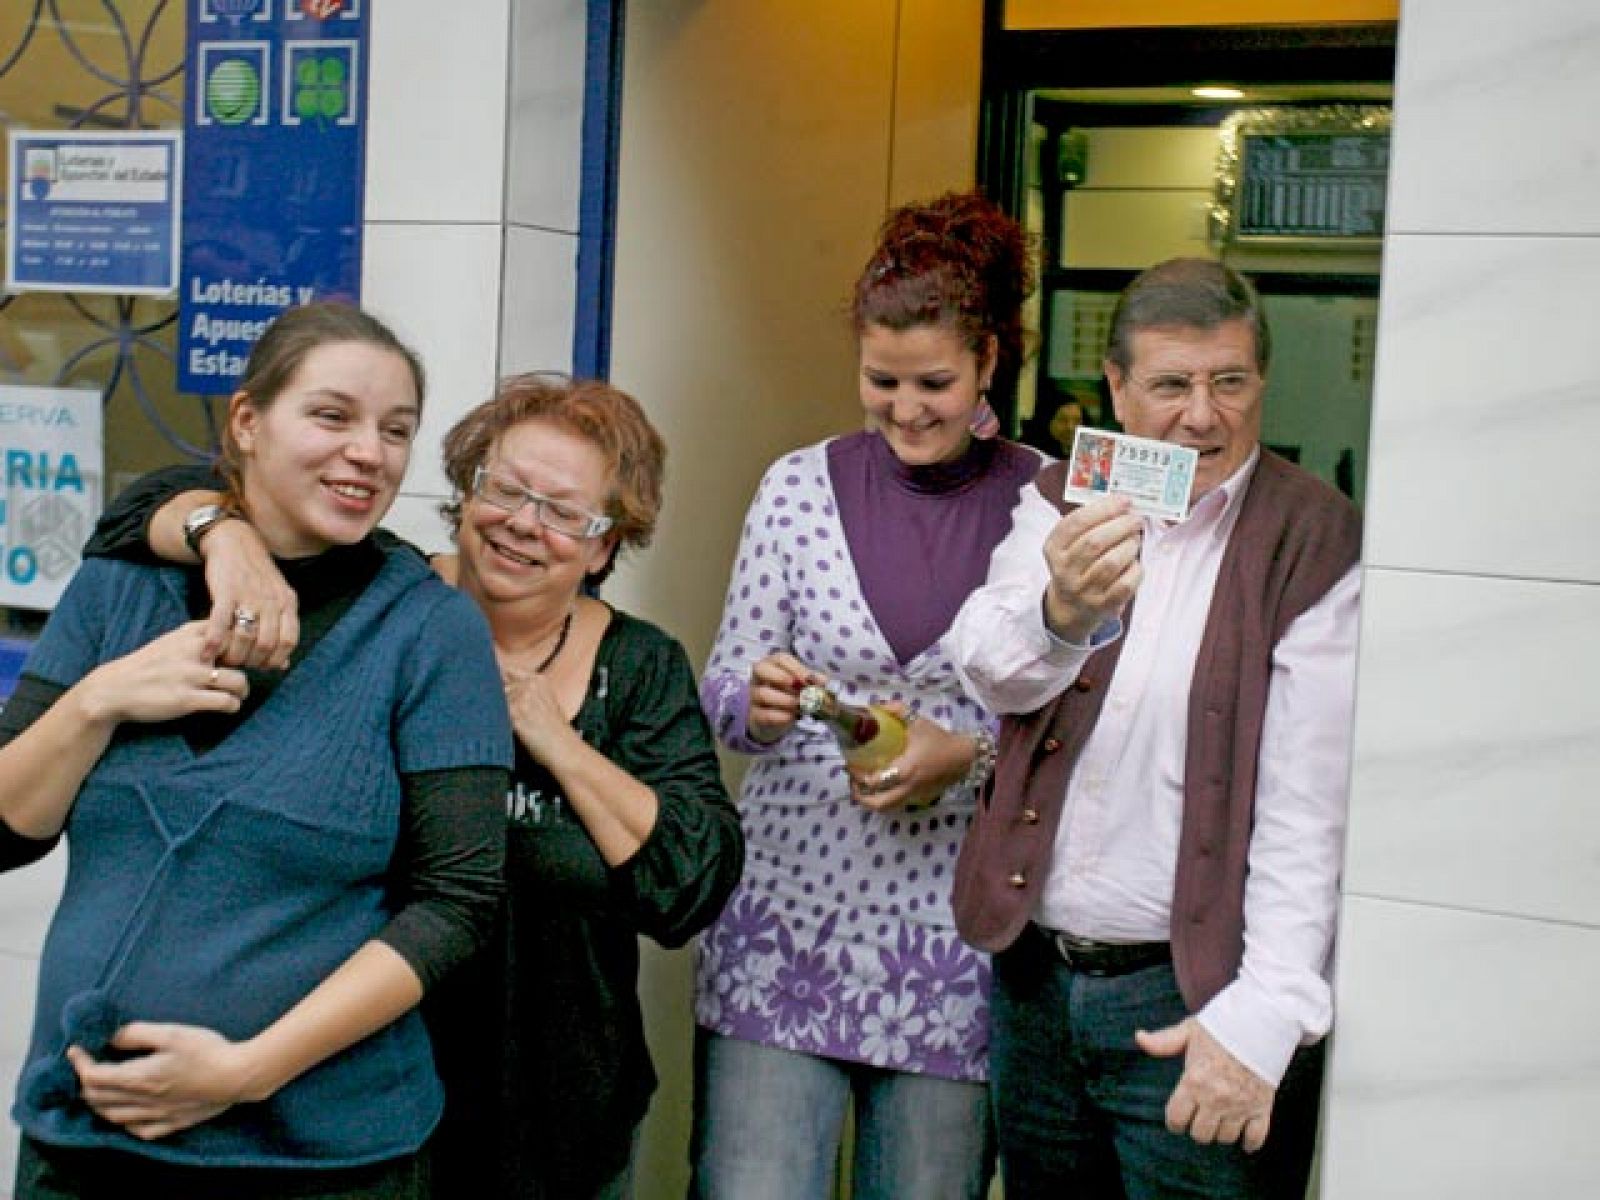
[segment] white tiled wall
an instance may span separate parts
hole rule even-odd
[[[535,370],[571,370],[575,317],[577,236],[514,224],[507,228],[504,249],[503,303],[500,318],[500,372],[507,373]]]
[[[503,374],[532,370],[571,371],[573,364],[587,13],[586,0],[517,0],[513,7],[506,237],[503,249],[503,302],[500,314],[498,370]]]
[[[499,222],[504,215],[511,0],[464,0],[450,7],[418,0],[390,0],[372,7],[366,210],[368,222]]]
[[[1345,904],[1342,935],[1352,947],[1341,965],[1339,1022],[1333,1045],[1334,1094],[1324,1131],[1322,1200],[1593,1200],[1600,1177],[1600,1143],[1592,1130],[1600,1073],[1593,1029],[1594,998],[1600,986],[1600,934],[1593,927],[1513,918],[1429,904],[1399,903],[1355,897]]]
[[[512,224],[577,234],[580,174],[570,165],[580,162],[587,6],[584,0],[515,0],[511,26],[512,53],[508,155],[507,217]]]
[[[363,300],[421,353],[430,377],[423,424],[405,487],[406,496],[423,498],[422,508],[446,493],[436,448],[445,429],[492,390],[498,356],[501,267],[507,192],[506,152],[511,69],[511,0],[471,0],[446,20],[438,6],[419,0],[376,6],[373,12],[363,269]]]
[[[404,487],[408,494],[444,495],[445,491],[438,450],[443,433],[470,408],[490,395],[496,374],[501,300],[500,281],[504,227],[497,223],[367,223],[362,292],[366,304],[392,322],[398,334],[421,353],[429,378],[422,424]]]
[[[1586,1200],[1600,1193],[1600,1150],[1589,1119],[1600,1106],[1600,1035],[1592,1018],[1600,975],[1600,634],[1600,553],[1593,526],[1600,513],[1600,314],[1593,299],[1600,271],[1600,130],[1590,111],[1600,68],[1600,9],[1587,0],[1403,0],[1373,426],[1352,810],[1322,1188],[1323,1200],[1409,1198]]]
[[[1596,285],[1600,278],[1600,237],[1550,233],[1518,236],[1399,233],[1390,238],[1385,253],[1371,437],[1366,554],[1367,564],[1449,572],[1600,581],[1600,539],[1577,535],[1581,516],[1600,512],[1600,475],[1589,448],[1600,445]],[[1403,89],[1396,105],[1401,128],[1409,114]],[[1396,157],[1397,182],[1412,171],[1405,157]],[[1582,144],[1560,135],[1566,153],[1583,154]],[[1597,26],[1593,64],[1600,73],[1600,30]],[[1600,136],[1590,135],[1589,154],[1600,155]],[[1591,187],[1600,187],[1600,163],[1594,164]]]
[[[1597,171],[1593,117],[1600,10],[1591,0],[1403,0],[1389,230],[1404,233],[1481,235],[1487,233],[1600,233],[1600,208],[1593,201]]]
[[[1346,887],[1355,895],[1600,926],[1600,825],[1595,804],[1600,780],[1600,587],[1368,568],[1363,599],[1363,640]]]

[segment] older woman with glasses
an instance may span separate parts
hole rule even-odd
[[[627,1195],[631,1149],[655,1081],[637,1002],[638,933],[676,947],[715,918],[742,871],[743,844],[683,649],[655,626],[614,609],[592,595],[623,547],[647,544],[659,510],[665,447],[633,399],[603,383],[526,374],[504,381],[493,399],[469,413],[445,437],[445,468],[457,496],[444,510],[455,531],[457,553],[434,560],[435,569],[474,600],[489,620],[517,742],[508,806],[507,901],[495,949],[446,980],[430,997],[426,1012],[446,1090],[445,1118],[434,1140],[434,1189],[440,1196],[605,1197]],[[149,479],[118,503],[91,549],[127,554],[145,541],[165,558],[202,558],[220,611],[214,627],[238,662],[266,664],[280,659],[296,618],[252,529],[242,520],[215,519],[193,473],[181,469]],[[258,618],[246,629],[230,623],[241,606]]]

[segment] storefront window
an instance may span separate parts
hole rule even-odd
[[[27,291],[0,296],[0,385],[88,388],[102,393],[104,429],[104,474],[94,482],[102,498],[151,467],[209,453],[216,438],[215,411],[207,401],[175,391],[174,352],[177,297]],[[94,131],[181,128],[183,118],[185,5],[179,0],[7,0],[0,15],[0,122],[7,130]],[[43,614],[3,609],[7,630],[22,633],[36,626]],[[1,502],[14,507],[21,482],[8,466]],[[12,196],[9,154],[0,166],[0,182]],[[10,221],[9,200],[0,220]]]

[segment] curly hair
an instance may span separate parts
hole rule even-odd
[[[443,445],[444,469],[455,494],[439,508],[454,533],[459,531],[464,500],[472,488],[474,474],[507,431],[530,420],[544,420],[569,430],[598,447],[606,463],[610,493],[604,506],[620,544],[637,549],[649,544],[659,515],[664,481],[665,443],[634,398],[603,381],[578,379],[554,372],[531,372],[502,379],[493,397],[470,411],[447,432]],[[591,576],[597,583],[612,572],[616,555]]]
[[[991,336],[998,351],[993,391],[1006,396],[1014,385],[1027,349],[1021,308],[1036,284],[1032,239],[1019,224],[981,194],[950,192],[929,201],[905,205],[889,213],[880,229],[876,248],[854,285],[850,309],[853,330],[859,335],[874,324],[898,331],[924,325],[942,325],[956,328],[973,354],[982,354]]]

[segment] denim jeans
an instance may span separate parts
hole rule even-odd
[[[1115,977],[1095,977],[1070,970],[1031,926],[1013,947],[994,958],[991,1016],[991,1067],[1002,1174],[1007,1200],[1166,1200],[1169,1196],[1222,1200],[1297,1200],[1304,1195],[1315,1134],[1324,1047],[1301,1048],[1277,1094],[1267,1146],[1252,1156],[1236,1146],[1202,1145],[1165,1129],[1165,1106],[1182,1073],[1182,1058],[1158,1059],[1145,1055],[1134,1042],[1135,1029],[1158,1030],[1189,1016],[1170,963]]]
[[[692,1196],[700,1200],[824,1200],[832,1196],[847,1103],[855,1101],[856,1137],[851,1171],[853,1200],[979,1200],[986,1192],[995,1161],[987,1089],[983,1084],[940,1079],[792,1052],[697,1030]]]

